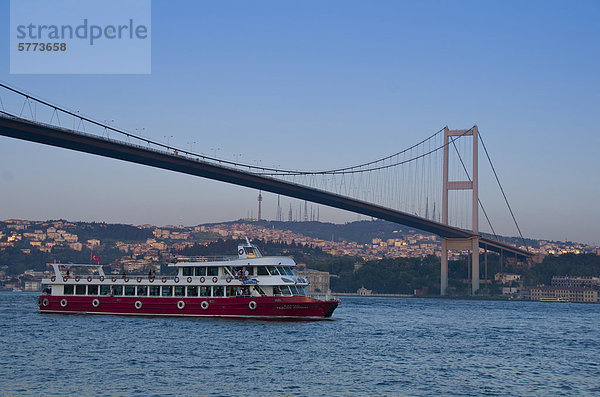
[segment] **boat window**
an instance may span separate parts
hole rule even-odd
[[[184,267],[182,268],[183,272],[182,276],[192,276],[193,274],[193,268],[191,267]]]
[[[84,285],[77,285],[75,291],[76,295],[85,295],[86,293],[86,286]]]
[[[290,286],[291,291],[293,295],[298,295],[298,291],[296,287],[297,286]]]
[[[283,267],[278,267],[278,271],[279,270],[281,275],[292,275],[289,268]]]
[[[233,297],[240,296],[242,295],[238,295],[238,291],[240,290],[240,287],[236,286],[231,286],[227,288],[227,296]]]
[[[160,286],[150,286],[149,289],[149,295],[152,296],[160,296]]]
[[[297,287],[298,293],[298,295],[307,296],[307,294],[305,288],[301,287]]]
[[[128,296],[134,296],[135,294],[135,286],[125,286],[125,295]]]
[[[72,295],[74,292],[74,286],[72,285],[64,285],[64,290],[63,288],[64,294],[65,295]]]
[[[215,286],[214,289],[214,296],[216,296],[220,297],[224,296],[224,290],[223,286]]]
[[[254,290],[258,292],[261,296],[266,296],[266,293],[262,290],[263,289],[259,287],[261,286],[255,285],[254,288]]]
[[[209,286],[201,286],[200,289],[200,296],[211,296],[211,287]]]
[[[206,276],[206,267],[195,267],[195,276]]]
[[[269,266],[268,269],[271,275],[280,275],[280,274],[276,267],[274,266]]]
[[[118,296],[123,294],[123,286],[119,285],[114,285],[113,288],[112,293],[114,296]]]
[[[193,296],[194,297],[198,296],[198,287],[196,286],[188,286],[187,289],[187,296],[189,297]]]
[[[257,272],[259,276],[262,275],[269,275],[269,272],[268,272],[266,267],[264,266],[258,266],[257,268]]]
[[[207,276],[218,276],[218,267],[207,267]]]
[[[98,295],[98,285],[88,285],[88,295]]]
[[[279,287],[277,286],[273,286],[273,295],[275,296],[279,296],[281,295],[281,291]]]
[[[185,287],[183,286],[175,286],[174,291],[174,295],[177,296],[185,296]]]
[[[162,286],[162,296],[172,296],[172,286]]]
[[[148,290],[147,286],[138,286],[137,289],[137,295],[140,296],[147,296],[147,290]]]
[[[100,290],[100,295],[109,295],[111,290],[110,285],[101,285]]]
[[[283,286],[281,286],[281,291],[282,295],[287,296],[291,296],[292,294],[292,293],[289,288],[289,286],[285,285]]]

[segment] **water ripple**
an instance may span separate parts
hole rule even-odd
[[[0,293],[0,345],[4,347],[0,360],[0,392],[9,395],[38,395],[243,396],[263,394],[268,396],[425,395],[598,395],[600,391],[600,366],[597,354],[600,349],[600,305],[565,304],[528,302],[494,302],[388,298],[344,298],[332,321],[304,322],[243,321],[205,318],[195,319],[38,314],[35,294]]]

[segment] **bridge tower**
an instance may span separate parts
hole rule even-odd
[[[477,236],[469,238],[442,238],[440,294],[445,296],[448,284],[448,250],[470,250],[472,257],[472,269],[471,273],[472,277],[472,292],[473,296],[479,290],[479,241],[478,218],[478,128],[476,125],[469,130],[449,130],[447,126],[444,129],[444,144],[442,204],[442,223],[448,225],[448,194],[450,190],[472,190],[472,231]],[[468,181],[449,181],[449,156],[450,138],[456,136],[472,136],[473,145],[472,154],[473,159],[472,170],[472,180]]]

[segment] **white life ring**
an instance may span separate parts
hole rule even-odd
[[[251,301],[250,300],[249,305],[250,310],[255,310],[257,306],[256,302],[255,301]]]
[[[164,275],[161,280],[164,284],[167,280],[167,279]]]
[[[93,276],[88,276],[87,279],[88,282],[91,282],[93,278],[91,277]]]
[[[181,300],[177,302],[177,306],[179,310],[180,308],[180,310],[184,308],[185,306],[185,302]]]
[[[179,277],[176,276],[174,279],[174,282],[177,283],[179,282]]]
[[[105,277],[104,276],[100,276],[99,279],[102,283],[105,279]]]
[[[100,303],[98,299],[94,299],[92,302],[92,306],[95,308],[97,308],[98,307]]]
[[[67,281],[69,277],[67,276],[63,276],[63,281],[66,282]]]
[[[52,282],[55,282],[56,280],[56,276],[52,276],[51,279]]]
[[[217,283],[218,279],[216,276],[212,278],[212,282],[215,283]]]
[[[128,277],[124,277],[124,282],[126,282],[126,284],[129,280],[129,278]]]
[[[76,276],[75,279],[76,282],[79,282],[81,278],[80,276]]]
[[[187,277],[187,282],[190,283],[192,282],[192,277]]]
[[[61,307],[66,307],[68,302],[67,301],[66,299],[62,299],[60,302]]]
[[[200,277],[199,281],[200,279],[200,283],[204,283],[205,282],[205,278],[204,277]]]
[[[209,305],[208,301],[202,301],[201,304],[201,308],[204,310],[208,309]]]
[[[47,307],[49,303],[49,300],[46,298],[45,297],[42,301],[42,305],[45,307]]]
[[[139,283],[141,283],[142,279],[142,277],[137,277],[136,281]]]
[[[140,310],[142,307],[142,302],[138,300],[139,301],[134,302],[136,303],[134,304],[136,309]]]
[[[231,276],[227,276],[226,281],[228,283],[230,283],[232,281],[232,277]]]

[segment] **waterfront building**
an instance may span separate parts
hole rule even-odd
[[[41,289],[41,282],[39,281],[25,281],[24,286],[24,290],[27,291],[40,291]]]
[[[357,294],[361,296],[367,296],[372,295],[372,290],[367,289],[363,286],[357,290]]]
[[[578,287],[567,287],[545,286],[539,286],[530,288],[530,300],[549,300],[573,302],[589,302],[598,303],[598,291],[590,288]]]
[[[502,295],[513,295],[518,293],[519,292],[519,288],[515,287],[503,287],[502,290]]]
[[[306,278],[310,283],[306,289],[308,294],[321,294],[330,292],[330,273],[328,272],[320,271],[312,269],[304,268],[303,269],[297,268],[296,272],[298,276]]]
[[[571,276],[552,276],[551,286],[562,287],[581,287],[596,288],[600,287],[600,277]]]

